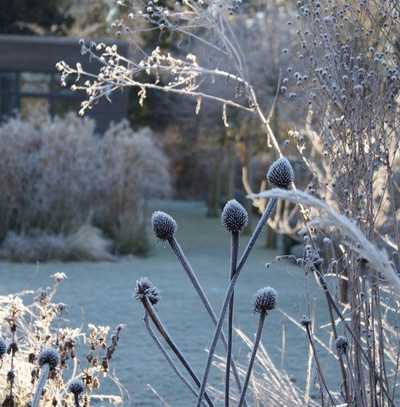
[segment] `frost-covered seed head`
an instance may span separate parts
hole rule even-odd
[[[222,212],[221,219],[222,223],[229,232],[238,232],[242,231],[244,227],[248,224],[248,214],[245,208],[237,201],[233,199],[226,203]]]
[[[160,211],[155,211],[152,216],[151,221],[153,230],[155,234],[159,239],[164,240],[168,240],[172,238],[175,233],[177,229],[177,225],[175,220],[171,216],[164,212]]]
[[[68,387],[68,390],[69,392],[75,394],[73,395],[78,395],[82,393],[84,390],[84,385],[82,380],[78,379],[73,379],[75,380],[71,381]]]
[[[294,172],[292,167],[289,161],[286,157],[281,157],[272,164],[269,169],[267,173],[267,178],[269,183],[276,187],[286,189],[290,186],[293,181],[294,183]]]
[[[150,302],[153,305],[157,304],[160,298],[160,294],[159,291],[148,278],[144,277],[143,277],[138,280],[137,279],[135,291],[136,292],[135,296],[137,300],[141,301],[145,298],[147,298]]]
[[[59,361],[59,355],[57,351],[55,349],[51,348],[46,348],[40,352],[38,360],[39,362],[40,367],[42,367],[46,364],[48,364],[51,370],[52,369],[53,369],[58,365]]]
[[[335,344],[336,350],[339,355],[342,355],[346,353],[347,351],[348,346],[348,342],[346,338],[342,336],[338,336],[335,342]]]
[[[255,296],[254,311],[260,313],[266,313],[271,310],[272,310],[276,307],[278,294],[277,294],[276,290],[270,287],[265,287],[258,290]]]
[[[0,359],[7,351],[7,345],[3,338],[0,338]]]

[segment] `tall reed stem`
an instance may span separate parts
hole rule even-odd
[[[198,278],[181,247],[179,243],[174,236],[173,236],[168,239],[168,241],[172,249],[175,254],[189,278],[202,303],[214,324],[217,325],[217,316]],[[240,378],[236,365],[233,359],[231,359],[230,362],[237,386],[240,394],[242,388]],[[225,336],[223,331],[221,331],[221,338],[225,348],[228,353],[229,347],[228,342]],[[245,406],[247,406],[247,402],[245,400]],[[236,250],[236,258],[237,256],[237,248]]]
[[[260,342],[262,334],[263,327],[266,315],[266,313],[262,312],[264,313],[260,313],[256,336],[248,368],[243,386],[243,388],[242,392],[240,396],[238,407],[242,407],[243,403],[248,386],[251,375],[255,360],[257,352]]]
[[[228,312],[228,335],[227,352],[225,374],[225,407],[229,407],[230,401],[230,369],[232,358],[232,350],[233,328],[233,319],[234,297],[234,291],[229,303]],[[231,281],[236,271],[239,243],[239,232],[232,232],[231,239],[231,257],[230,272],[229,281]]]
[[[147,297],[142,297],[141,301],[146,311],[160,334],[165,340],[189,374],[197,386],[200,387],[200,381],[196,375],[194,371],[184,356],[167,331]],[[204,394],[204,397],[210,407],[214,407],[213,403],[207,394]]]
[[[46,363],[41,367],[40,374],[38,382],[35,393],[33,398],[31,407],[38,407],[44,387],[46,383],[50,370],[50,365]]]
[[[277,202],[276,198],[270,199],[266,208],[258,222],[254,231],[248,242],[246,247],[241,257],[235,273],[226,292],[224,300],[211,344],[201,386],[199,395],[196,406],[200,407],[207,383],[210,369],[214,355],[217,342],[220,335],[227,310],[236,283],[242,269],[264,226],[269,218],[272,214]]]

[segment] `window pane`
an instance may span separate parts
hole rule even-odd
[[[18,79],[16,73],[8,72],[0,72],[0,115],[3,120],[7,116],[12,115],[18,108],[18,100],[17,91]]]
[[[17,91],[17,75],[16,73],[6,72],[0,72],[0,94],[7,93],[13,93]]]
[[[68,98],[58,98],[53,100],[53,114],[57,116],[63,117],[67,113],[72,111],[73,112],[77,113],[80,108],[80,101],[76,99]]]
[[[51,75],[44,73],[30,73],[24,72],[26,73],[21,73],[20,79],[21,93],[33,93],[46,94],[50,93]]]
[[[49,102],[47,98],[33,97],[21,97],[21,101],[20,112],[22,118],[25,119],[29,116],[33,114],[44,115],[49,115]]]

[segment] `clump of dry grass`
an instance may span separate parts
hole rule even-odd
[[[51,370],[39,406],[50,406],[59,405],[77,407],[75,396],[69,391],[69,384],[78,378],[82,381],[84,388],[78,400],[78,405],[89,406],[97,399],[120,405],[123,401],[123,388],[110,371],[109,366],[120,337],[122,326],[117,326],[113,333],[106,327],[90,325],[87,332],[66,325],[58,329],[66,308],[65,304],[55,302],[55,296],[59,286],[66,277],[63,273],[58,273],[53,276],[53,284],[44,290],[30,291],[0,297],[0,322],[3,338],[7,345],[7,353],[3,355],[0,373],[0,399],[3,406],[26,406],[31,402],[37,383],[39,368],[38,354],[44,349],[51,348],[58,354],[59,365]],[[104,379],[113,382],[117,390],[117,394],[102,394],[101,390]],[[82,352],[85,357],[80,360],[78,354]]]

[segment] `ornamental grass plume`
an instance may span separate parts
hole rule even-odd
[[[151,320],[159,333],[164,339],[172,351],[189,374],[197,386],[200,387],[200,381],[193,369],[170,335],[162,322],[153,306],[158,303],[159,297],[159,290],[153,285],[149,279],[145,278],[140,278],[136,283],[135,295],[136,299],[142,303],[146,314]],[[213,403],[206,393],[204,397],[209,407],[214,407]]]
[[[202,398],[206,387],[208,378],[218,339],[221,333],[224,320],[234,288],[241,271],[247,260],[260,234],[262,229],[272,214],[277,202],[277,198],[271,198],[268,203],[251,236],[237,266],[236,271],[227,289],[222,307],[220,313],[217,325],[209,348],[209,352],[203,376],[202,384],[197,402],[197,407],[200,407]],[[294,172],[289,161],[285,157],[281,157],[272,164],[267,174],[267,178],[270,183],[279,188],[283,188],[288,189],[294,181]]]
[[[239,233],[245,228],[248,223],[248,214],[244,207],[240,203],[235,200],[231,200],[226,203],[222,212],[221,219],[223,225],[231,234],[231,242],[230,267],[229,282],[231,281],[236,271],[239,245]],[[225,406],[229,407],[230,401],[230,376],[232,356],[233,321],[234,299],[234,291],[229,303],[228,314],[228,338],[225,377]]]
[[[59,359],[59,354],[56,349],[50,348],[46,348],[41,351],[38,358],[38,362],[40,367],[40,374],[38,382],[34,396],[32,402],[32,407],[38,407],[42,393],[50,372],[56,368],[59,363],[60,357]]]
[[[242,392],[239,400],[238,407],[242,407],[246,393],[251,375],[255,360],[257,352],[261,339],[265,319],[269,311],[275,309],[277,302],[277,294],[276,290],[270,287],[265,287],[258,290],[255,296],[254,311],[259,314],[259,318],[255,341],[253,347],[248,368],[247,370]]]
[[[173,217],[166,213],[161,211],[155,211],[151,218],[152,228],[157,238],[163,241],[167,241],[183,268],[212,321],[214,325],[217,325],[217,316],[195,272],[181,246],[175,237],[177,229],[177,224]],[[228,228],[237,230],[242,229],[247,223],[247,215],[240,211],[236,204],[230,211],[225,214],[225,221]],[[231,366],[239,393],[242,388],[238,371],[234,362],[231,358]],[[228,341],[222,330],[221,337],[224,346],[227,352],[229,347]],[[236,208],[237,217],[235,221],[233,212]]]

